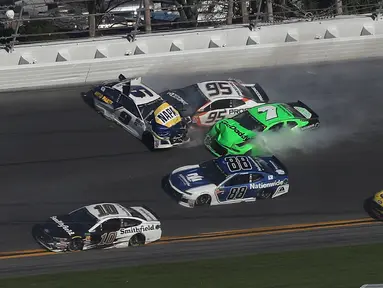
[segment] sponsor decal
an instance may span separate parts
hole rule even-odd
[[[186,177],[189,182],[197,182],[203,180],[203,176],[202,176],[197,173],[190,173],[192,174],[188,174]]]
[[[319,123],[314,123],[316,124],[312,124],[301,128],[301,130],[305,130],[317,128],[319,125]]]
[[[235,114],[239,114],[244,112],[248,110],[246,109],[229,109],[229,115]]]
[[[169,128],[174,125],[181,121],[181,118],[178,112],[171,106],[167,103],[164,103],[158,107],[154,112],[156,122]]]
[[[120,229],[120,231],[122,234],[139,233],[144,232],[151,231],[155,230],[155,226],[153,224],[151,225],[142,226],[138,227],[134,227],[122,229]]]
[[[104,102],[108,104],[112,104],[114,102],[108,98],[101,93],[97,91],[94,94],[96,97],[100,99]]]
[[[308,110],[302,107],[296,106],[294,106],[294,110],[295,109],[305,117],[305,118],[310,119],[312,115]]]
[[[253,91],[254,91],[261,101],[264,101],[264,99],[257,89],[255,87],[251,87]]]
[[[57,216],[52,216],[51,218],[58,226],[59,227],[63,229],[69,236],[70,234],[70,236],[75,234],[69,227],[68,225],[67,225],[56,217]]]
[[[186,179],[184,175],[180,174],[179,177],[179,178],[185,185],[190,186],[190,184],[188,180]]]
[[[259,183],[255,184],[251,183],[250,185],[250,189],[258,189],[269,188],[277,186],[284,184],[285,184],[284,181],[279,180],[275,180],[275,181],[267,183]]]
[[[231,125],[224,121],[225,122],[221,122],[230,129],[232,130],[245,141],[249,140],[250,138],[243,132],[239,131],[237,127],[235,125]]]
[[[189,105],[188,102],[187,102],[177,94],[173,92],[169,92],[166,94],[173,98],[185,105]]]

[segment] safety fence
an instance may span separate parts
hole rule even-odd
[[[339,15],[350,15],[370,13],[373,18],[380,14],[381,2],[372,3],[366,2],[356,5],[344,4],[338,0],[330,7],[318,9],[304,9],[304,5],[296,1],[281,1],[282,5],[271,0],[264,1],[260,0],[243,1],[245,0],[201,1],[194,5],[179,5],[177,1],[154,3],[148,0],[130,1],[110,0],[106,6],[104,1],[96,0],[62,0],[58,2],[51,0],[22,0],[19,5],[3,6],[0,12],[3,16],[0,20],[3,26],[3,32],[0,31],[0,41],[10,53],[15,45],[29,43],[53,41],[60,39],[99,37],[107,35],[134,37],[139,34],[188,30],[209,26],[215,27],[234,24],[270,25],[300,21],[310,21],[333,18]],[[104,6],[96,5],[102,2]]]

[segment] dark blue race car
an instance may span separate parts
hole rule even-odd
[[[177,199],[179,204],[186,207],[205,206],[213,205],[230,204],[242,202],[253,202],[260,199],[274,198],[288,192],[289,188],[288,173],[287,169],[277,157],[273,156],[265,157],[243,156],[224,156],[196,165],[183,166],[177,169],[172,172],[169,177],[169,183],[173,194]]]

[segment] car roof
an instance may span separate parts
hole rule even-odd
[[[213,101],[219,99],[223,99],[227,98],[234,99],[242,99],[244,96],[240,89],[235,85],[240,85],[233,81],[227,80],[220,81],[213,80],[211,81],[200,82],[196,84],[202,93],[211,101]],[[231,88],[233,93],[230,95],[225,95],[220,93],[220,94],[212,96],[208,89],[207,90],[207,85],[211,84],[213,83],[224,83],[230,85]]]
[[[117,203],[95,203],[97,204],[93,204],[85,206],[84,208],[86,208],[90,214],[91,214],[95,217],[100,221],[111,218],[132,217],[132,216],[127,209],[123,206]],[[108,214],[100,216],[100,209],[102,209],[108,211],[106,207],[106,206],[110,205],[114,207],[117,212],[117,214]]]
[[[158,99],[162,99],[162,97],[149,87],[148,86],[141,83],[139,84],[135,83],[131,85],[131,91],[144,89],[149,91],[152,95],[153,96],[149,96],[145,95],[144,97],[136,97],[131,92],[128,96],[134,101],[136,105],[144,105]],[[122,93],[124,93],[124,87],[128,87],[129,85],[129,81],[122,81],[112,86],[112,89],[115,89]]]
[[[287,105],[289,104],[283,103],[268,103],[266,104],[260,105],[255,107],[248,110],[251,115],[264,125],[267,126],[277,123],[281,121],[297,119],[302,119],[293,114],[292,108]],[[271,119],[267,119],[268,114],[266,110],[262,112],[262,108],[266,108],[267,106],[271,106],[275,108],[277,116]]]
[[[252,156],[237,156],[232,155],[228,156],[223,156],[216,159],[215,160],[216,163],[223,172],[227,175],[231,175],[244,172],[247,173],[269,173],[269,168],[267,165],[261,158]],[[230,170],[228,163],[230,160],[227,158],[231,158],[235,160],[233,161],[240,161],[245,158],[250,165],[249,169],[243,170],[234,171]]]

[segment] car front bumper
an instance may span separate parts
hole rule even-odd
[[[37,242],[42,246],[48,250],[52,252],[66,252],[68,249],[68,242],[55,241],[55,239],[44,231],[44,227],[40,225],[35,225],[32,231],[32,235]]]
[[[154,148],[157,149],[164,149],[171,148],[173,147],[182,145],[188,142],[190,142],[190,138],[186,138],[182,139],[181,137],[179,138],[161,138],[157,136],[157,135],[153,133],[154,144]]]
[[[174,186],[172,182],[170,177],[169,176],[168,180],[171,190],[171,196],[173,196],[175,198],[179,205],[189,208],[193,208],[195,205],[195,199],[191,198],[191,195],[188,194],[180,190]]]

